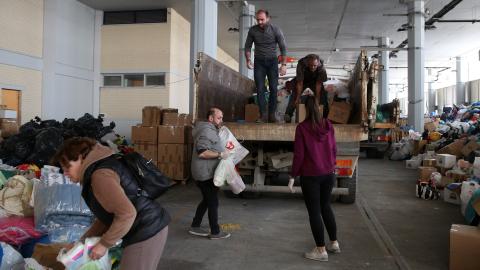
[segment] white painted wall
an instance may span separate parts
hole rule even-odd
[[[44,44],[43,48],[44,62],[43,77],[42,114],[43,118],[62,120],[66,117],[71,118],[77,118],[86,113],[98,112],[98,102],[94,102],[98,97],[98,90],[93,87],[98,85],[99,76],[96,76],[98,61],[99,44],[95,38],[100,29],[98,21],[102,19],[101,13],[75,0],[45,0],[44,31]]]

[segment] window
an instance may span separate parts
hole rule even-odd
[[[162,72],[163,73],[144,73],[110,74],[103,74],[104,78],[103,86],[106,87],[151,87],[166,86],[166,74]]]
[[[104,78],[104,86],[122,86],[122,76],[120,75],[105,75]]]
[[[126,24],[149,23],[167,23],[167,9],[159,9],[157,10],[151,10],[129,11],[108,11],[104,12],[104,20],[103,25],[119,24]]]
[[[146,77],[146,86],[165,86],[165,74],[147,74]]]
[[[144,85],[144,74],[125,74],[124,77],[124,86],[129,87],[143,87]]]

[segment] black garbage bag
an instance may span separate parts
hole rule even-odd
[[[30,133],[37,130],[41,128],[37,121],[32,120],[22,125],[19,129],[19,134],[22,134],[26,132]]]
[[[32,152],[34,144],[32,143],[33,141],[24,140],[20,140],[15,146],[15,156],[23,160],[27,158]]]
[[[63,138],[63,132],[62,130],[57,128],[52,127],[43,130],[39,132],[35,139],[35,147],[34,149],[36,153],[48,153],[52,152],[55,153],[59,147],[63,144],[64,139]]]
[[[16,134],[18,135],[11,136],[6,139],[2,142],[2,149],[6,152],[13,155],[15,151],[15,147],[17,143],[21,140],[20,137],[20,135]]]
[[[41,128],[47,128],[51,127],[62,128],[62,124],[59,122],[55,120],[44,120],[46,121],[41,121],[40,124]]]
[[[15,167],[19,165],[24,164],[24,161],[21,159],[13,155],[11,155],[4,159],[2,159],[3,163],[4,163],[8,165],[13,166]]]
[[[43,152],[36,152],[29,156],[26,160],[29,163],[31,163],[35,164],[41,168],[42,167],[46,165],[49,165],[53,156],[54,156],[56,152],[48,150],[49,151]]]
[[[65,118],[62,122],[62,124],[63,128],[69,130],[74,128],[76,123],[76,120],[71,118]]]

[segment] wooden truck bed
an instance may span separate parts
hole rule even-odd
[[[289,124],[282,124],[264,123],[260,124],[254,123],[239,123],[227,122],[223,124],[228,127],[238,140],[243,141],[294,141],[296,125],[295,123]],[[337,142],[357,142],[368,139],[368,135],[363,128],[358,125],[352,124],[351,125],[347,124],[343,125],[339,124],[334,124],[335,132],[335,138]]]

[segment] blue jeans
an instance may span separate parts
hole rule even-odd
[[[279,75],[278,70],[278,58],[255,58],[254,63],[254,78],[257,91],[258,104],[260,109],[260,113],[263,118],[265,118],[267,113],[265,101],[265,94],[266,90],[265,83],[265,77],[269,78],[268,79],[269,85],[269,89],[268,114],[274,114],[276,109],[277,101],[277,95],[278,79]]]

